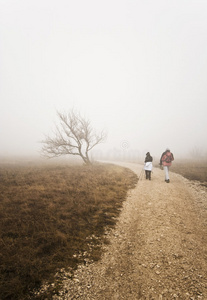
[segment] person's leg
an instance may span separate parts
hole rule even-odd
[[[165,173],[165,181],[168,182],[169,182],[169,167],[167,166],[163,166]]]
[[[149,180],[151,180],[151,171],[149,171]]]
[[[146,179],[148,179],[148,172],[149,171],[145,170]]]
[[[168,182],[170,182],[169,172],[169,168],[171,167],[167,166],[168,174]]]

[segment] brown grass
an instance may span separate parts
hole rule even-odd
[[[100,246],[104,239],[103,234],[106,226],[114,226],[117,217],[128,190],[133,187],[137,181],[137,176],[129,170],[118,166],[97,164],[90,166],[58,166],[52,165],[42,166],[1,164],[0,169],[0,270],[0,299],[28,299],[29,291],[39,287],[42,282],[52,280],[55,273],[58,269],[67,267],[76,268],[80,262],[84,262],[87,258],[92,260],[99,259],[101,252]]]
[[[207,186],[207,160],[196,160],[198,161],[189,160],[185,159],[187,160],[178,160],[174,162],[173,163],[171,167],[171,171],[179,174],[190,180],[194,180],[199,181],[203,184],[201,185]]]

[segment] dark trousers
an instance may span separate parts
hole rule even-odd
[[[146,179],[152,180],[151,179],[151,171],[149,171],[145,170]]]

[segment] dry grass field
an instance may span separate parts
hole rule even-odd
[[[179,174],[190,180],[193,180],[200,181],[202,185],[207,186],[207,160],[189,160],[185,159],[187,160],[177,160],[174,162],[173,163],[170,169],[171,171]]]
[[[134,187],[137,181],[137,177],[132,171],[118,166],[97,164],[91,166],[69,165],[37,165],[7,164],[0,164],[0,266],[0,299],[28,299],[29,292],[40,286],[42,282],[51,280],[58,269],[70,267],[75,269],[77,264],[89,260],[98,260],[101,253],[100,245],[104,240],[104,232],[107,226],[114,226],[117,217],[128,190]]]
[[[55,164],[44,165],[31,163],[27,164],[18,163],[14,164],[2,163],[0,167],[0,294],[1,300],[12,299],[28,299],[30,292],[37,288],[45,281],[52,281],[57,269],[66,268],[75,269],[79,263],[84,263],[91,260],[99,260],[101,253],[101,243],[106,242],[104,232],[107,227],[113,227],[119,214],[123,202],[129,189],[134,187],[138,179],[136,175],[128,169],[109,164],[95,164],[90,166]],[[197,180],[206,186],[207,182],[207,161],[182,161],[176,160],[171,168],[172,172],[178,173],[191,180]],[[58,290],[58,285],[53,288]]]

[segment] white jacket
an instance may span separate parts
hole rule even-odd
[[[152,166],[153,168],[152,162],[146,162],[144,166],[144,170],[148,171],[152,171]]]

